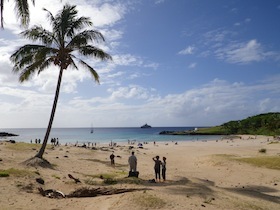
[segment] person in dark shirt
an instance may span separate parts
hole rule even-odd
[[[111,164],[111,165],[115,165],[115,159],[114,161],[115,156],[113,152],[110,156]]]
[[[160,181],[161,178],[160,175],[161,161],[159,160],[159,156],[155,156],[157,157],[153,157],[153,158],[155,165],[154,164],[155,177],[156,181]]]

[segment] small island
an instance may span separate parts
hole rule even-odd
[[[18,136],[18,135],[10,133],[4,132],[0,132],[0,137],[5,137]]]

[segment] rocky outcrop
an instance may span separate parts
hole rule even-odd
[[[0,137],[7,137],[14,136],[18,136],[18,135],[10,133],[4,132],[0,132]]]

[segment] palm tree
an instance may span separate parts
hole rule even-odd
[[[29,22],[29,7],[28,0],[14,0],[15,6],[15,10],[17,17],[20,21],[23,26],[27,26]],[[0,0],[0,12],[1,24],[1,28],[5,27],[3,25],[4,19],[3,19],[4,1],[6,0]],[[32,0],[33,5],[35,5],[35,0]]]
[[[85,17],[77,17],[77,13],[76,6],[72,6],[67,3],[60,12],[54,17],[48,10],[44,9],[47,13],[52,27],[52,31],[48,31],[41,26],[34,26],[31,28],[22,32],[21,35],[33,41],[40,41],[42,45],[34,44],[30,44],[22,46],[11,56],[11,60],[14,65],[12,70],[16,73],[20,73],[19,80],[21,82],[27,81],[36,71],[39,75],[44,70],[51,66],[52,64],[59,67],[59,73],[53,105],[46,133],[40,150],[33,159],[33,163],[36,158],[44,161],[43,156],[52,126],[60,90],[60,88],[63,72],[69,67],[73,67],[74,69],[78,69],[76,62],[77,62],[86,68],[97,82],[99,83],[99,76],[96,70],[75,55],[79,54],[87,57],[91,56],[103,60],[108,60],[112,59],[111,56],[102,50],[92,45],[88,44],[91,41],[105,41],[103,35],[99,32],[95,30],[81,30],[87,26],[93,25],[89,18]]]

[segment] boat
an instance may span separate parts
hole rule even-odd
[[[151,126],[146,123],[147,124],[142,125],[141,128],[151,128]]]
[[[90,133],[93,133],[94,131],[93,127],[92,126],[91,124],[91,129]]]

